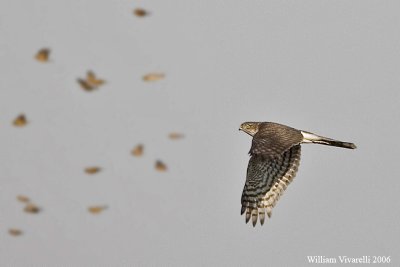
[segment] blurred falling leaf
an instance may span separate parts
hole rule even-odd
[[[85,90],[86,91],[94,91],[92,90],[96,89],[96,87],[91,85],[92,84],[90,84],[85,80],[79,78],[78,77],[77,82],[80,84],[81,88]]]
[[[38,60],[40,62],[48,62],[49,59],[50,49],[46,48],[42,48],[44,49],[40,49],[35,56],[36,60]]]
[[[99,86],[104,84],[106,80],[98,79],[94,73],[95,72],[89,71],[87,72],[87,76],[86,80],[90,85],[95,86]]]
[[[102,205],[104,206],[90,206],[88,209],[89,212],[93,214],[98,214],[102,212],[103,211],[109,207]]]
[[[94,166],[93,167],[89,167],[85,168],[85,172],[88,174],[93,174],[98,173],[101,169],[100,167]]]
[[[27,204],[24,209],[24,211],[28,213],[32,213],[35,214],[40,212],[40,208],[36,205],[32,203],[27,203]]]
[[[88,71],[85,79],[78,78],[77,81],[80,84],[81,88],[85,90],[86,91],[92,91],[96,89],[98,89],[99,86],[103,85],[106,81],[102,79],[98,79],[94,73],[93,71]]]
[[[165,74],[163,73],[150,73],[148,74],[147,74],[143,76],[143,80],[147,82],[156,81],[158,81],[164,78],[165,78]]]
[[[149,15],[149,13],[145,10],[141,8],[136,8],[133,12],[136,16],[141,17],[143,17]]]
[[[8,232],[9,232],[10,235],[15,236],[20,236],[22,233],[23,232],[19,229],[14,228],[10,228]]]
[[[180,133],[173,132],[169,134],[169,138],[173,140],[181,139],[184,138],[184,135]]]
[[[167,170],[167,166],[162,162],[159,160],[157,160],[155,164],[155,169],[159,171],[165,171]]]
[[[17,200],[21,202],[26,203],[30,202],[30,199],[26,196],[22,195],[18,195],[17,198]]]
[[[21,127],[25,126],[27,124],[27,120],[24,114],[20,114],[15,120],[14,118],[13,124],[14,126]]]
[[[137,145],[131,152],[131,154],[138,157],[138,156],[142,156],[144,151],[144,146],[141,144]]]

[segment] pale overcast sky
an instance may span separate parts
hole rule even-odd
[[[400,3],[396,1],[218,1],[202,0],[106,1],[0,0],[0,266],[308,266],[307,256],[390,256],[393,266],[399,265],[400,208],[398,167],[400,102]],[[357,144],[358,149],[352,150],[304,144],[298,175],[275,207],[272,218],[261,227],[246,225],[240,213],[240,198],[244,184],[251,138],[238,130],[239,124],[248,121],[272,121]],[[84,76],[89,69],[108,82],[98,90],[88,93],[80,88],[75,79]],[[38,214],[27,214],[15,197],[20,194],[27,195],[43,210]],[[32,57],[42,47],[51,48],[50,63],[40,63]],[[165,80],[145,84],[141,77],[148,72],[165,72]],[[16,128],[11,123],[19,113],[25,113],[29,122],[26,127]],[[129,151],[140,142],[145,145],[144,155],[137,159]],[[108,209],[97,215],[90,214],[86,208],[91,205],[108,205]],[[167,164],[169,170],[164,173],[154,171],[154,162],[159,159]],[[86,175],[82,169],[93,165],[101,166],[104,170],[94,175]],[[148,10],[151,16],[141,18],[133,16],[132,10],[138,7]],[[172,131],[185,133],[185,139],[172,141],[167,136]],[[8,228],[20,228],[24,234],[17,237],[9,235]]]

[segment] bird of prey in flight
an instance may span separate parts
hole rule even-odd
[[[246,224],[252,217],[252,224],[255,226],[259,217],[262,226],[265,220],[265,213],[270,217],[273,208],[286,188],[294,178],[298,169],[300,161],[301,148],[300,144],[305,143],[310,143],[326,145],[352,149],[356,148],[355,144],[336,140],[321,136],[308,132],[292,128],[281,124],[270,122],[246,122],[241,124],[239,129],[253,137],[251,148],[249,152],[251,157],[248,164],[246,180],[241,199],[241,214],[245,214]]]

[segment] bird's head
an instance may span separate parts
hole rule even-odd
[[[260,122],[245,122],[241,124],[239,130],[243,131],[252,136],[254,136],[258,131]]]

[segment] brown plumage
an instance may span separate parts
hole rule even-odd
[[[259,123],[258,132],[254,134],[251,148],[249,152],[250,155],[261,155],[269,159],[275,158],[280,156],[286,151],[293,146],[300,143],[303,139],[303,136],[300,131],[290,127],[283,125],[269,122]]]
[[[241,214],[245,214],[246,224],[251,218],[253,226],[255,226],[259,217],[261,225],[265,222],[265,214],[271,218],[272,209],[295,176],[300,163],[301,149],[300,143],[314,143],[353,149],[357,147],[352,143],[344,142],[324,137],[308,132],[299,130],[280,124],[269,122],[246,122],[241,125],[239,129],[253,136],[252,145],[249,153],[251,157],[248,165],[246,182],[243,191],[241,201],[242,205]]]

